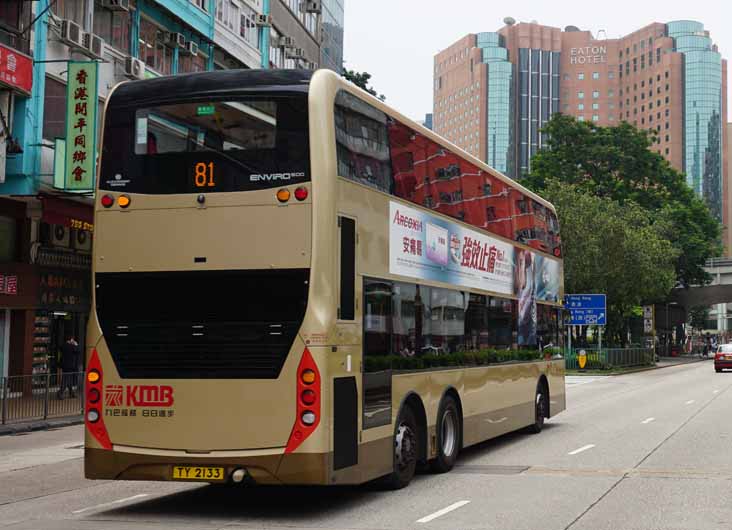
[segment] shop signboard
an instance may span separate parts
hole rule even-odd
[[[71,61],[68,66],[65,166],[65,190],[86,191],[94,190],[95,177],[97,109],[98,105],[98,62],[75,62]]]
[[[76,272],[59,270],[41,270],[40,275],[40,304],[43,309],[84,313],[89,311],[90,305],[90,275]]]
[[[561,261],[471,229],[460,224],[410,207],[390,200],[389,223],[389,273],[417,279],[439,281],[465,287],[479,289],[518,300],[519,337],[518,344],[536,344],[536,301],[559,304],[562,294]]]
[[[0,44],[0,85],[6,86],[20,91],[26,94],[30,94],[32,89],[33,71],[33,63],[32,58],[13,49],[7,46]]]
[[[18,295],[18,275],[7,275],[0,272],[0,294],[11,295]]]

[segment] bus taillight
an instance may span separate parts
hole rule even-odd
[[[310,406],[314,404],[317,398],[316,393],[309,389],[304,391],[301,394],[301,400],[305,405]]]
[[[104,449],[111,449],[112,445],[102,416],[99,409],[101,395],[103,391],[103,373],[97,350],[94,348],[87,368],[85,390],[85,420],[86,428],[90,433]]]
[[[304,351],[297,370],[297,377],[296,412],[295,421],[284,453],[293,452],[305,439],[312,434],[319,424],[321,400],[320,391],[321,380],[317,366],[307,347]]]
[[[297,200],[301,201],[305,200],[308,196],[308,189],[305,187],[299,187],[295,190],[294,194]]]

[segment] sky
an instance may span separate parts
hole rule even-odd
[[[653,22],[665,23],[675,20],[690,19],[702,22],[724,57],[732,60],[732,32],[729,27],[732,16],[732,0],[616,0],[610,1],[537,0],[345,0],[344,68],[372,74],[371,85],[387,98],[387,104],[413,119],[422,121],[425,114],[432,111],[433,56],[466,34],[497,30],[503,26],[504,17],[511,16],[518,22],[533,22],[561,28],[571,24],[591,31],[596,38],[600,30],[604,30],[608,38],[618,38]],[[732,105],[732,85],[727,99]]]

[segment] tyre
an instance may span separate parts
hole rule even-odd
[[[543,428],[545,417],[547,416],[548,408],[548,398],[545,386],[541,382],[537,387],[534,403],[535,403],[534,412],[534,423],[527,428],[528,432],[532,434],[537,434],[541,432]]]
[[[722,369],[720,368],[715,368],[715,370],[717,373],[721,373],[722,371]]]
[[[419,436],[416,419],[413,410],[408,406],[404,406],[400,412],[397,422],[394,435],[394,448],[393,459],[394,467],[393,472],[385,477],[382,482],[384,486],[390,489],[401,489],[409,484],[415,474],[419,452],[418,442]]]
[[[442,473],[448,472],[453,468],[459,452],[461,443],[461,427],[462,421],[456,401],[453,397],[448,395],[444,397],[438,410],[436,427],[437,457],[429,464],[433,472]]]

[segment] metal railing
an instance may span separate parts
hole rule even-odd
[[[655,356],[653,350],[649,348],[602,348],[602,351],[592,347],[577,347],[568,352],[565,356],[565,363],[566,369],[579,369],[578,356],[578,351],[583,350],[586,352],[587,358],[585,369],[596,370],[607,370],[615,368],[626,368],[640,366],[651,366],[655,364]]]
[[[50,418],[81,415],[83,411],[83,372],[64,373],[60,375],[45,372],[31,375],[4,377],[0,379],[0,424],[14,423],[33,420],[44,420]]]

